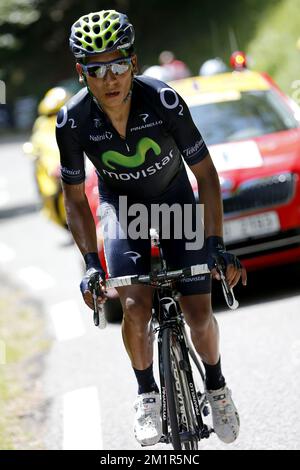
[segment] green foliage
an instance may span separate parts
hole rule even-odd
[[[193,73],[197,74],[200,66],[206,59],[217,56],[228,62],[229,56],[233,49],[247,49],[253,60],[254,68],[268,71],[288,91],[293,78],[299,76],[299,55],[295,48],[296,39],[300,34],[298,8],[299,0],[237,0],[229,2],[222,0],[191,0],[184,2],[177,0],[84,0],[54,0],[50,2],[46,0],[0,0],[0,77],[6,82],[8,101],[23,95],[32,94],[41,97],[48,88],[63,80],[76,76],[74,69],[74,61],[69,51],[68,40],[71,25],[77,18],[86,13],[107,8],[114,8],[128,14],[136,29],[136,42],[140,66],[157,64],[159,52],[164,49],[170,49],[188,64]]]
[[[299,0],[286,0],[279,3],[274,7],[265,12],[261,20],[255,36],[249,44],[247,50],[249,54],[253,59],[253,66],[255,69],[267,71],[272,77],[286,93],[292,94],[292,84],[295,80],[300,79],[300,51],[296,49],[296,42],[300,35],[300,5]]]
[[[0,25],[6,24],[19,25],[28,25],[38,20],[40,14],[37,8],[38,0],[1,0],[0,7]]]

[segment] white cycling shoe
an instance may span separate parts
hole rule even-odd
[[[238,413],[231,396],[231,389],[230,391],[226,385],[218,390],[206,391],[206,396],[211,406],[213,423],[214,430],[220,440],[228,444],[234,442],[238,437],[240,426],[240,422]]]
[[[153,445],[159,442],[162,435],[161,408],[161,402],[159,393],[154,392],[139,394],[134,406],[136,412],[134,424],[134,432],[136,440],[143,446]]]

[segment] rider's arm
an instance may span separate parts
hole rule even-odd
[[[94,221],[85,192],[85,178],[84,155],[80,142],[78,116],[73,109],[68,109],[65,107],[60,110],[57,117],[56,138],[60,153],[61,169],[61,176],[67,220],[68,225],[75,241],[82,254],[91,253],[97,253],[97,249],[96,230]]]
[[[176,143],[185,161],[189,166],[195,175],[198,185],[200,198],[200,202],[204,205],[204,218],[206,245],[208,256],[208,260],[207,264],[212,271],[213,277],[220,279],[219,275],[213,267],[215,264],[215,256],[221,256],[227,266],[226,273],[226,277],[229,287],[234,287],[242,274],[242,280],[244,285],[246,285],[247,279],[246,272],[234,255],[226,252],[223,237],[223,208],[219,180],[218,175],[213,163],[206,145],[192,118],[191,114],[184,100],[174,91],[168,91],[166,85],[159,95],[164,97],[162,102],[168,128]]]
[[[95,223],[90,208],[85,192],[85,183],[77,184],[67,184],[62,182],[65,206],[68,226],[79,249],[84,256],[87,253],[97,253],[97,241]]]
[[[90,308],[94,308],[94,301],[89,290],[89,282],[92,276],[96,273],[104,279],[105,275],[98,256],[96,232],[95,224],[85,192],[85,178],[84,155],[83,150],[80,144],[80,137],[78,133],[80,114],[74,112],[74,110],[63,107],[58,114],[56,132],[56,138],[60,153],[61,167],[61,176],[67,222],[70,230],[76,243],[84,258],[86,265],[86,273],[81,281],[80,288],[85,301]],[[102,293],[104,288],[100,288]]]
[[[223,209],[220,185],[218,175],[209,153],[207,153],[206,157],[198,163],[191,166],[190,167],[196,178],[199,190],[199,200],[201,204],[204,204],[204,214],[205,234],[206,238],[213,236],[223,237]]]
[[[208,265],[212,271],[213,277],[220,280],[220,274],[213,268],[215,260],[222,258],[222,265],[226,266],[226,280],[229,287],[232,288],[236,285],[241,277],[243,285],[247,285],[247,274],[245,268],[241,266],[240,262],[233,254],[226,252],[223,236],[223,208],[220,185],[218,175],[209,153],[207,153],[206,157],[201,161],[190,167],[196,177],[199,189],[200,203],[204,204],[204,219],[206,244],[208,255]]]

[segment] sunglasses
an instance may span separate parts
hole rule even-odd
[[[92,63],[85,65],[81,65],[84,72],[91,77],[98,78],[104,78],[109,70],[115,75],[121,75],[128,71],[131,65],[131,58],[123,58],[108,62],[100,62]]]

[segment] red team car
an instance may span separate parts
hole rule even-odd
[[[193,77],[169,83],[187,102],[194,120],[206,142],[219,175],[224,207],[224,236],[227,248],[241,259],[246,268],[250,270],[300,260],[300,108],[282,92],[268,75],[244,69],[205,77]],[[87,195],[97,224],[98,194],[96,175],[92,172],[86,184]],[[197,183],[189,170],[190,179],[197,198]],[[104,263],[101,239],[99,234],[99,246],[101,259]]]

